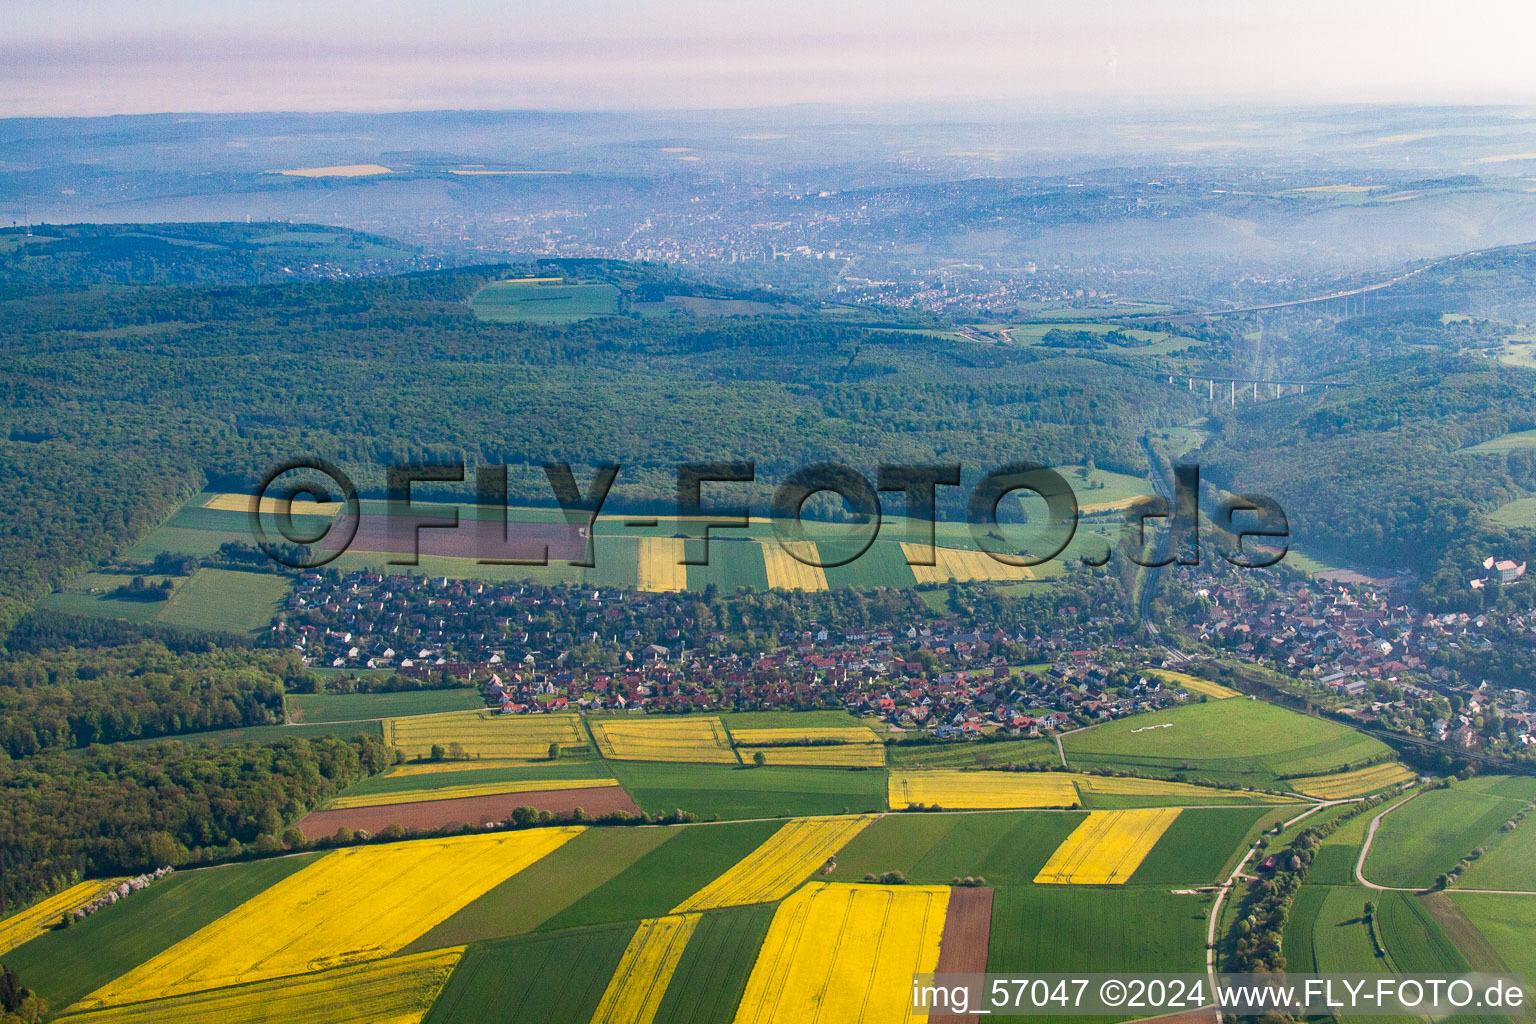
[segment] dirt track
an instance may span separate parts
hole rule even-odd
[[[577,807],[595,816],[617,810],[638,813],[638,808],[620,786],[525,792],[312,812],[298,824],[307,837],[330,836],[340,827],[377,832],[392,823],[406,828],[428,829],[466,822],[478,823],[506,820],[515,807],[526,806],[568,815]]]

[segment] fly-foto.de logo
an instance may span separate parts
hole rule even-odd
[[[425,534],[431,534],[432,553],[470,559],[479,564],[596,567],[598,523],[609,533],[675,537],[678,566],[709,566],[712,540],[766,532],[789,558],[816,569],[846,566],[865,556],[878,538],[898,540],[908,566],[935,566],[940,547],[964,546],[1008,567],[1029,568],[1061,558],[1078,539],[1070,558],[1101,567],[1117,552],[1141,566],[1200,564],[1202,523],[1220,557],[1239,568],[1269,567],[1284,558],[1290,533],[1284,511],[1269,496],[1211,491],[1203,506],[1198,465],[1173,465],[1167,494],[1149,495],[1116,504],[1118,542],[1112,545],[1102,522],[1080,536],[1085,510],[1067,477],[1057,469],[1029,462],[1007,463],[973,478],[963,496],[963,519],[943,520],[937,512],[967,476],[960,464],[882,464],[873,479],[848,466],[821,462],[791,472],[777,484],[765,517],[755,514],[745,490],[760,481],[752,461],[689,462],[677,465],[673,517],[602,514],[622,467],[615,463],[597,465],[583,486],[568,462],[541,464],[555,508],[517,509],[510,504],[507,465],[475,466],[473,505],[428,503],[412,498],[416,486],[442,487],[466,482],[465,461],[409,462],[384,466],[384,498],[364,503],[354,482],[340,467],[324,459],[300,457],[271,468],[250,496],[249,523],[256,546],[274,561],[296,568],[319,568],[351,549],[382,553],[388,565],[419,566]],[[824,493],[840,501],[839,516],[808,518],[806,503]]]

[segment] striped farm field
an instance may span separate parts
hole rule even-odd
[[[1078,791],[1073,784],[1073,777],[1065,773],[1035,772],[965,771],[940,769],[923,771],[892,771],[888,783],[888,797],[890,808],[897,810],[916,805],[934,805],[946,809],[987,809],[1073,807],[1079,803]]]
[[[204,501],[201,507],[212,510],[248,513],[252,499],[251,495],[232,493],[220,493],[212,495]],[[296,515],[315,515],[333,517],[342,509],[344,502],[334,501],[322,504],[306,499],[298,499],[291,503],[291,514]],[[262,497],[258,513],[265,516],[277,514],[285,508],[277,499]]]
[[[1262,793],[1205,786],[1168,780],[1079,774],[1072,777],[1081,795],[1172,797],[1202,800],[1224,797],[1262,803],[1277,803],[1292,802],[1294,798]]]
[[[979,550],[937,547],[932,550],[936,565],[911,564],[911,569],[918,583],[943,583],[951,580],[962,581],[1009,580],[1022,581],[1036,578],[1029,568],[1006,564]],[[901,547],[909,563],[928,557],[929,552],[925,545],[902,543]]]
[[[283,880],[89,996],[80,1006],[84,1010],[306,973],[388,956],[500,883],[580,834],[581,828],[553,828],[338,849]]]
[[[1240,691],[1185,673],[1161,669],[1147,669],[1147,673],[1190,692],[1218,699],[1224,699],[1241,696]]]
[[[875,815],[795,819],[783,826],[766,841],[720,876],[674,908],[673,913],[678,913],[773,901],[781,898],[831,858],[845,845],[876,819]]]
[[[401,764],[386,770],[379,778],[433,777],[445,774],[472,771],[492,771],[505,768],[545,767],[550,763],[545,759],[533,760],[519,759],[476,759],[471,761],[451,762],[428,762]]]
[[[807,564],[803,559],[815,562],[821,560],[814,542],[808,541],[799,542],[763,543],[763,552],[769,586],[773,589],[797,589],[807,591],[820,591],[828,589],[825,571],[819,566]]]
[[[736,755],[731,748],[724,728],[718,718],[673,718],[613,719],[589,721],[593,736],[603,757],[618,760],[718,763],[738,763]]]
[[[461,958],[463,946],[358,964],[294,978],[284,978],[114,1007],[69,1017],[74,1024],[203,1024],[214,1021],[224,1024],[265,1024],[276,1021],[323,1021],[327,1024],[419,1024]]]
[[[1037,884],[1125,884],[1159,839],[1180,814],[1179,809],[1093,811],[1055,851],[1033,881]]]
[[[429,758],[434,744],[448,748],[457,742],[467,758],[530,759],[547,757],[550,743],[558,743],[565,747],[584,745],[576,715],[503,715],[487,709],[387,719],[383,723],[384,740],[410,758]]]
[[[682,592],[687,588],[686,566],[680,563],[684,553],[682,538],[640,538],[638,552],[638,589],[650,592]]]
[[[617,780],[609,778],[535,780],[534,779],[427,788],[394,792],[338,797],[329,802],[329,809],[344,809],[517,793],[612,787],[618,785]]]
[[[765,764],[774,765],[843,767],[878,767],[884,764],[885,746],[879,743],[846,744],[744,748],[741,752],[744,760],[754,760],[756,754],[762,753]]]
[[[949,887],[848,885],[813,882],[794,893],[778,909],[756,960],[734,1020],[735,1024],[769,1024],[791,1020],[799,1024],[840,1024],[846,1020],[893,1024],[915,1019],[911,1005],[912,974],[932,973],[937,966],[949,895]]]
[[[876,732],[866,726],[844,727],[768,728],[731,728],[730,733],[737,746],[773,746],[805,741],[824,743],[869,743],[880,742]]]
[[[700,914],[684,914],[642,920],[631,938],[591,1020],[591,1024],[651,1024],[687,944],[700,920]]]
[[[30,941],[56,925],[63,915],[89,902],[119,884],[123,879],[113,878],[82,882],[45,899],[20,912],[0,921],[0,954],[8,952]]]
[[[1290,780],[1289,785],[1298,792],[1321,799],[1334,799],[1360,796],[1415,779],[1415,772],[1398,762],[1384,762],[1356,770],[1329,775],[1315,776]]]

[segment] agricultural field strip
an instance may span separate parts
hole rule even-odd
[[[90,1009],[299,974],[389,956],[501,882],[565,844],[583,829],[568,827],[418,841],[336,850],[283,880],[81,1001],[80,1008]]]
[[[1028,568],[1006,564],[979,550],[939,547],[933,548],[934,565],[911,564],[916,560],[929,557],[927,546],[902,542],[902,551],[918,583],[944,583],[952,579],[961,581],[1008,580],[1021,581],[1035,579],[1035,574]]]
[[[564,747],[583,745],[576,714],[536,715],[503,715],[486,710],[471,710],[384,719],[383,726],[385,741],[408,756],[429,757],[433,745],[447,747],[458,742],[467,755],[511,759],[545,757],[552,742]]]
[[[427,1012],[466,949],[460,946],[358,964],[294,978],[285,978],[182,995],[66,1016],[68,1024],[207,1024],[261,1024],[265,1022],[322,1020],[327,1024],[417,1024]]]
[[[828,745],[834,743],[855,744],[879,742],[879,736],[867,726],[845,727],[769,728],[729,729],[732,738],[738,746],[777,746],[806,741]]]
[[[1037,884],[1124,884],[1181,812],[1175,808],[1141,810],[1093,811],[1055,851],[1033,881]]]
[[[200,507],[213,510],[248,513],[252,499],[251,495],[232,493],[218,493],[209,497]],[[305,499],[297,499],[291,503],[292,515],[310,515],[328,517],[335,517],[345,503],[334,501],[322,504]],[[265,516],[279,514],[285,508],[277,499],[263,497],[260,502],[259,514]]]
[[[885,763],[885,749],[883,744],[843,744],[828,746],[798,746],[742,748],[741,753],[744,760],[749,760],[761,753],[767,765],[850,767],[879,767]]]
[[[813,561],[821,560],[813,541],[769,543],[761,544],[769,587],[773,589],[796,589],[808,591],[822,591],[828,589],[825,571],[818,566],[806,564],[802,559]]]
[[[680,564],[684,555],[683,540],[679,538],[660,538],[644,537],[639,539],[638,552],[638,589],[649,592],[680,592],[686,590],[686,565]]]
[[[723,874],[673,909],[673,914],[778,900],[786,895],[876,819],[877,814],[845,817],[795,819],[779,829],[769,839]]]
[[[889,1023],[913,1020],[910,991],[912,974],[933,972],[937,965],[950,890],[946,887],[847,885],[811,882],[790,896],[778,909],[751,972],[733,1024],[770,1024],[780,1021],[814,1024],[859,1021]]]
[[[81,882],[68,888],[0,921],[0,954],[8,952],[39,936],[60,920],[62,916],[102,895],[122,882],[121,877]]]
[[[702,915],[694,913],[643,919],[631,938],[591,1020],[593,1024],[651,1024],[687,944]]]
[[[338,797],[329,802],[326,808],[334,810],[455,799],[482,796],[562,790],[604,788],[619,786],[618,780],[610,778],[570,779],[523,780],[410,790],[387,793]]]
[[[1218,699],[1226,699],[1242,696],[1241,692],[1223,685],[1188,674],[1170,670],[1149,668],[1145,672],[1164,681],[1173,683],[1191,692]]]
[[[939,770],[891,771],[888,782],[888,800],[892,809],[897,810],[916,805],[937,805],[946,809],[963,809],[1071,807],[1078,802],[1078,793],[1070,776],[1063,773],[1042,773],[989,772],[940,769]]]
[[[1361,769],[1329,775],[1312,776],[1288,780],[1288,785],[1295,791],[1314,798],[1328,800],[1361,796],[1412,780],[1416,777],[1412,770],[1397,762],[1384,762]]]
[[[602,757],[619,760],[725,763],[738,763],[724,727],[718,718],[677,718],[679,719],[587,720]]]

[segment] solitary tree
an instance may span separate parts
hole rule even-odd
[[[548,751],[548,760],[558,760],[561,754],[561,749],[560,745],[557,741],[553,741],[549,744]]]
[[[767,762],[766,756],[763,751],[759,750],[754,753],[753,758],[754,765],[758,767],[766,766]]]

